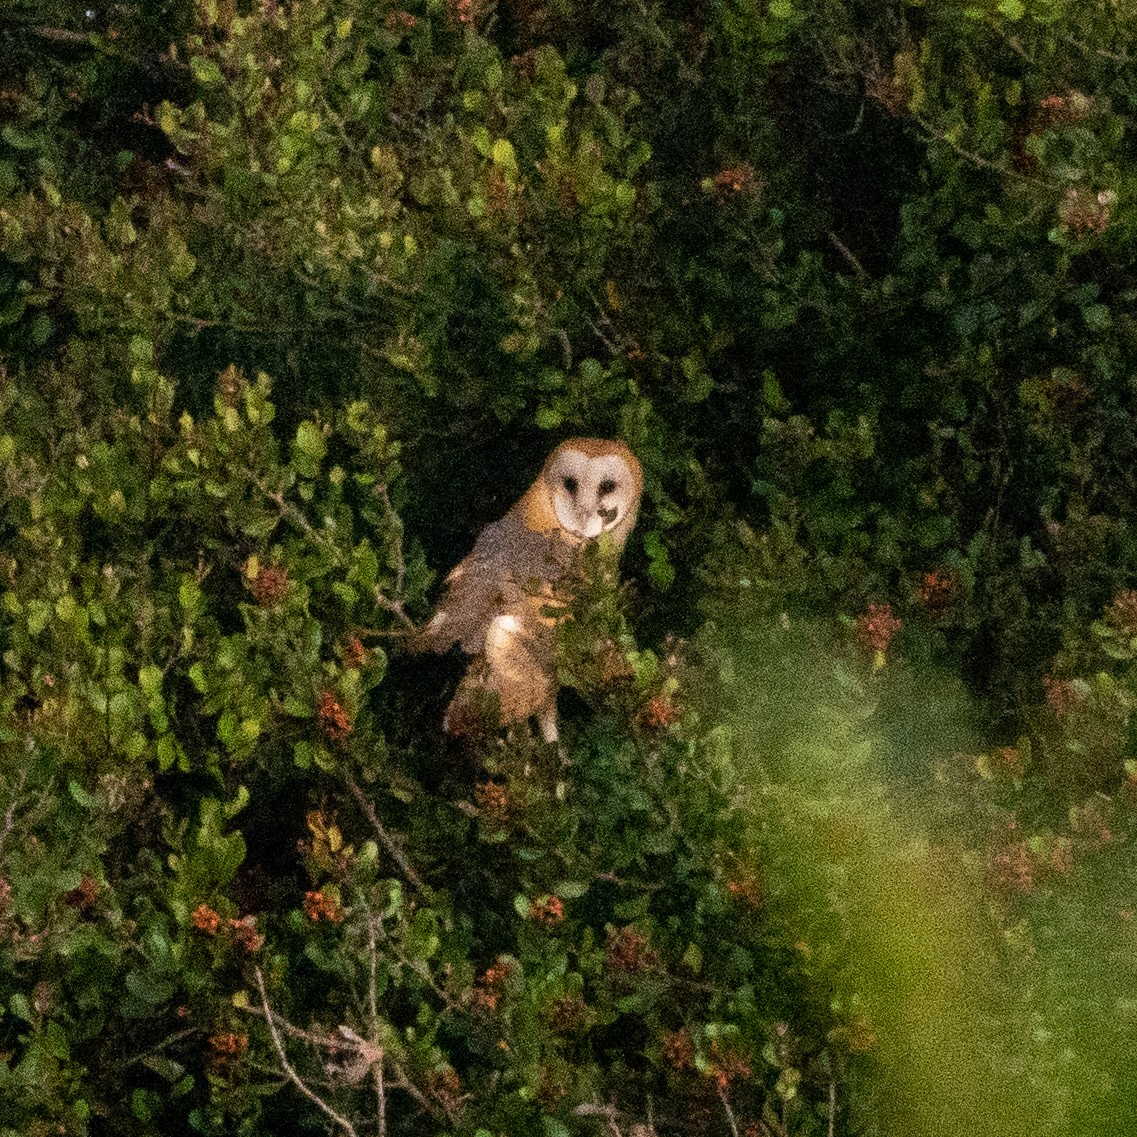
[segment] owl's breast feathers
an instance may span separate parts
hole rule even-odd
[[[576,550],[556,533],[530,528],[525,511],[516,507],[502,519],[486,527],[477,538],[473,551],[446,577],[446,592],[433,617],[418,634],[416,647],[443,653],[457,642],[467,654],[480,654],[484,651],[487,631],[496,616],[540,607],[542,593],[569,569]]]

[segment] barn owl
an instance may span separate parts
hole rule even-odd
[[[622,548],[636,521],[642,489],[642,466],[623,442],[576,437],[560,444],[549,456],[536,480],[502,519],[487,526],[478,537],[472,551],[446,578],[446,592],[433,616],[418,635],[418,647],[443,653],[456,643],[474,658],[447,710],[443,725],[448,733],[462,734],[477,711],[479,697],[497,696],[502,724],[536,716],[545,741],[557,742],[555,645],[556,607],[564,604],[554,587],[572,567],[579,549],[607,532],[617,551]]]

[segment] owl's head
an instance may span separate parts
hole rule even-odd
[[[574,438],[561,443],[548,458],[537,483],[542,489],[556,525],[569,540],[581,541],[595,539],[605,532],[610,533],[617,546],[621,548],[635,523],[643,486],[642,466],[623,442],[589,438]]]

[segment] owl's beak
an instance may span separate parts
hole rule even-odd
[[[598,514],[587,518],[583,526],[579,531],[580,535],[586,540],[590,540],[598,537],[603,530],[603,520],[601,515],[603,511],[598,511]]]

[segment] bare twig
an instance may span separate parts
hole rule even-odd
[[[377,969],[378,957],[376,935],[376,921],[368,915],[368,943],[369,963],[368,986],[368,1006],[372,1039],[378,1039],[377,978]],[[383,1049],[379,1046],[379,1060],[371,1065],[372,1074],[375,1087],[377,1106],[377,1137],[386,1137],[386,1099],[383,1064]]]
[[[60,42],[90,44],[91,40],[90,34],[78,32],[68,29],[46,26],[40,26],[32,29],[34,34],[43,38]]]
[[[1124,50],[1119,53],[1108,51],[1103,48],[1094,46],[1083,42],[1072,36],[1067,35],[1062,38],[1085,54],[1093,54],[1122,65],[1128,65],[1131,61],[1129,54]]]
[[[159,1053],[170,1046],[184,1038],[196,1033],[198,1028],[186,1028],[170,1035],[152,1047],[132,1057],[125,1060],[119,1064],[120,1068],[125,1068],[131,1066]]]
[[[391,600],[375,589],[376,604],[398,617],[408,632],[417,632],[417,626],[405,611],[402,600],[405,575],[405,562],[402,549],[402,524],[390,502],[386,486],[380,486],[376,491],[382,502],[389,521],[397,530],[398,538],[395,557],[396,583],[396,593],[400,600]],[[302,511],[286,500],[282,491],[271,489],[256,477],[251,470],[247,474],[260,491],[276,506],[282,520],[290,521],[302,530],[309,538],[329,551],[337,567],[344,567],[345,561],[340,549],[330,540],[314,528]]]
[[[404,531],[402,521],[391,502],[387,485],[381,483],[375,487],[374,492],[382,504],[386,520],[396,534],[394,565],[396,575],[395,592],[397,599],[393,600],[386,597],[376,588],[375,597],[378,604],[398,617],[409,630],[417,632],[417,627],[405,612],[403,603],[406,567],[403,549],[403,541]]]
[[[565,362],[565,368],[566,372],[571,371],[573,360],[571,345],[567,332],[564,328],[559,328],[558,334],[562,348]]]
[[[162,318],[191,325],[197,332],[207,328],[219,328],[251,335],[281,335],[293,330],[284,324],[242,324],[229,320],[195,316],[189,313],[165,312]],[[175,172],[188,175],[191,171],[168,160],[166,166]]]
[[[725,1112],[732,1137],[739,1137],[739,1132],[736,1120],[725,1089],[720,1087],[719,1090],[719,1096]]]
[[[288,1061],[282,1040],[274,1022],[274,1016],[269,1006],[262,972],[258,966],[254,970],[264,1012],[271,1038],[283,1071],[296,1088],[347,1134],[351,1137],[357,1137],[356,1130],[349,1120],[338,1113],[306,1085]]]
[[[947,132],[940,130],[924,119],[916,118],[916,123],[924,133],[926,138],[942,142],[948,146],[959,156],[979,167],[991,170],[1011,179],[1052,189],[1052,185],[1044,180],[1020,173],[1005,163],[991,160],[962,146],[949,136]]]
[[[340,551],[333,543],[315,529],[301,511],[285,500],[282,490],[271,490],[260,481],[250,470],[249,476],[265,496],[276,505],[282,519],[290,520],[296,525],[310,538],[330,551],[338,568],[344,566],[344,560]]]
[[[325,1068],[329,1075],[339,1076],[353,1085],[361,1081],[367,1071],[378,1065],[382,1066],[385,1056],[383,1046],[374,1041],[364,1038],[346,1024],[341,1024],[336,1031],[340,1051],[347,1050],[350,1056],[346,1061],[328,1063]]]
[[[402,597],[404,587],[405,575],[405,561],[403,553],[403,545],[404,529],[402,521],[390,500],[389,490],[385,482],[376,486],[375,492],[382,502],[388,523],[397,531],[397,542],[395,556],[396,582],[396,593]]]
[[[376,926],[374,919],[368,918],[369,980],[369,1004],[370,1026],[373,1037],[377,1036],[378,1017],[377,1008],[377,944],[375,932]]]
[[[323,108],[344,145],[351,154],[359,163],[362,168],[366,170],[368,166],[359,147],[349,136],[343,119],[331,104],[326,95],[322,93],[319,98]]]
[[[828,231],[828,237],[831,243],[852,267],[859,280],[864,281],[869,279],[869,275],[856,257],[833,231]]]
[[[268,1018],[284,1033],[291,1037],[297,1038],[313,1046],[335,1051],[342,1049],[342,1045],[339,1041],[328,1036],[314,1034],[297,1027],[282,1016],[270,1010],[266,1013],[264,1009],[250,1005],[242,1008],[246,1013]]]
[[[349,1027],[342,1025],[336,1030],[340,1038],[348,1043],[355,1049],[358,1065],[364,1065],[374,1068],[389,1063],[395,1075],[394,1087],[405,1091],[423,1108],[436,1114],[442,1113],[448,1120],[453,1121],[455,1116],[450,1109],[431,1103],[419,1088],[413,1084],[399,1063],[378,1044],[364,1039]],[[385,1082],[384,1087],[383,1105],[385,1118]]]
[[[0,831],[0,852],[4,845],[15,826],[15,816],[20,800],[20,796],[27,781],[27,771],[25,767],[21,767],[19,773],[19,781],[13,791],[11,803],[5,812],[3,827]]]
[[[604,344],[608,349],[611,355],[615,357],[625,354],[619,346],[608,337],[597,322],[591,319],[587,319],[586,321],[593,332]]]
[[[783,1123],[778,1121],[773,1115],[768,1103],[763,1117],[759,1123],[763,1131],[767,1134],[772,1134],[776,1137],[787,1137],[785,1128]]]
[[[376,589],[375,598],[377,604],[400,619],[405,626],[400,634],[410,634],[419,631],[414,622],[406,613],[401,601],[392,601]]]
[[[618,1111],[615,1105],[602,1105],[594,1103],[583,1103],[575,1108],[574,1113],[579,1116],[585,1116],[604,1117],[614,1137],[622,1137],[621,1131],[617,1123]]]
[[[406,956],[396,945],[392,944],[392,951],[398,961],[429,986],[432,991],[436,994],[448,1011],[459,1012],[463,1009],[461,1004],[454,999],[447,991],[436,982],[425,963],[413,961]]]
[[[835,1121],[837,1100],[836,1085],[835,1079],[831,1077],[829,1084],[828,1123],[828,1137],[834,1137],[835,1131]]]
[[[411,866],[402,850],[380,822],[373,803],[351,775],[346,778],[347,784],[386,850],[398,866],[409,883],[421,891],[425,891],[427,887]]]
[[[356,626],[353,630],[357,636],[371,638],[386,638],[405,639],[418,631],[417,626],[383,629]],[[383,597],[376,596],[377,601],[382,607],[386,607]]]
[[[378,1137],[386,1137],[386,1099],[384,1079],[383,1062],[382,1058],[372,1065],[372,1072],[376,1090],[378,1116],[377,1121],[377,1131]]]

